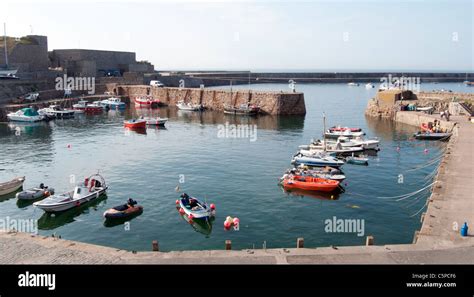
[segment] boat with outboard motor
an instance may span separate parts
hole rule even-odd
[[[99,174],[93,174],[85,179],[84,181],[75,186],[74,190],[62,194],[52,195],[40,201],[33,203],[34,206],[39,208],[46,212],[51,212],[51,213],[64,211],[76,207],[78,207],[83,204],[96,199],[107,191],[108,187],[106,184],[105,179]]]
[[[426,132],[418,132],[414,134],[414,136],[416,139],[423,140],[435,140],[448,141],[452,134],[451,132],[430,132],[424,131]]]
[[[34,200],[47,197],[54,194],[54,189],[44,185],[42,182],[38,187],[32,188],[16,193],[16,198],[22,200]]]
[[[121,219],[128,218],[139,215],[143,212],[143,207],[139,205],[137,205],[137,201],[136,201],[131,198],[127,199],[127,203],[111,208],[107,210],[103,213],[104,218],[109,219]]]
[[[123,102],[122,102],[120,98],[116,97],[110,97],[110,98],[102,100],[101,103],[102,106],[107,106],[111,109],[124,109],[126,108],[126,104]]]
[[[210,206],[194,197],[192,197],[185,193],[184,192],[176,202],[180,207],[179,212],[185,214],[191,219],[207,219],[215,215],[215,207],[213,203]]]

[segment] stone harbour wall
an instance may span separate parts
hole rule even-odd
[[[164,103],[170,105],[174,105],[179,101],[189,102],[195,104],[201,104],[206,108],[212,110],[222,111],[225,105],[231,105],[238,106],[241,104],[249,103],[259,105],[263,113],[275,115],[302,115],[306,114],[305,102],[303,93],[298,93],[259,91],[234,91],[214,89],[182,88],[172,88],[166,87],[162,88],[152,87],[144,85],[125,85],[107,84],[107,89],[119,95],[130,97],[132,99],[137,96],[144,95],[150,95],[154,98],[160,100]]]

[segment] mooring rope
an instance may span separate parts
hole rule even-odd
[[[418,170],[424,168],[425,168],[434,164],[441,161],[441,159],[445,156],[441,156],[441,157],[435,159],[427,162],[428,163],[423,164],[420,166],[415,167],[404,171],[404,172],[408,172]]]
[[[417,215],[427,206],[428,202],[428,199],[427,201],[420,210],[419,210],[414,214],[409,217],[413,217]]]
[[[420,189],[416,191],[409,193],[397,196],[382,196],[376,197],[374,198],[381,199],[393,199],[402,198],[408,196],[414,196],[412,195],[420,192],[427,188],[431,187],[433,184],[437,182],[438,181],[435,181],[427,186]],[[397,201],[399,201],[398,199]]]

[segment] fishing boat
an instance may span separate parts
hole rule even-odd
[[[315,167],[323,167],[327,166],[334,167],[339,167],[343,165],[344,165],[344,161],[343,161],[331,156],[303,156],[302,154],[298,154],[292,158],[292,163],[296,165],[304,164],[308,166]]]
[[[19,192],[16,194],[16,198],[22,200],[34,200],[47,197],[54,194],[54,189],[46,186],[43,185],[45,184],[40,184],[40,186],[23,191]]]
[[[130,119],[132,120],[128,120],[124,121],[124,127],[129,128],[142,129],[146,128],[147,121],[144,119]]]
[[[41,121],[45,119],[45,115],[42,115],[38,113],[35,109],[31,108],[23,108],[23,109],[10,113],[7,114],[7,118],[11,121],[28,122],[34,122]]]
[[[177,109],[188,111],[198,111],[202,109],[202,106],[199,104],[195,104],[189,103],[191,102],[186,103],[183,101],[178,101],[176,105],[179,108]]]
[[[74,111],[78,111],[83,113],[96,114],[102,113],[104,109],[103,108],[103,107],[97,104],[90,104],[86,101],[82,100],[75,104],[73,106]]]
[[[346,157],[346,162],[350,164],[361,165],[368,165],[368,158],[363,156],[350,156]]]
[[[224,112],[225,114],[244,115],[249,115],[249,116],[253,115],[257,115],[260,111],[260,107],[252,104],[242,104],[238,107],[234,106],[224,106]]]
[[[155,99],[150,95],[146,95],[148,96],[138,96],[134,98],[134,102],[136,106],[143,107],[151,108],[152,107],[156,107],[162,105],[161,101],[159,99]]]
[[[152,117],[142,117],[140,118],[146,121],[146,125],[162,126],[166,125],[165,124],[168,120],[168,118]]]
[[[194,197],[192,197],[185,193],[180,196],[178,203],[180,207],[180,212],[184,212],[186,215],[192,219],[207,219],[214,215],[214,208],[212,204],[210,208],[203,202]]]
[[[451,137],[452,133],[448,132],[417,132],[419,133],[415,133],[414,136],[416,139],[423,140],[439,140],[446,141]]]
[[[22,187],[25,180],[25,179],[24,175],[23,177],[17,177],[9,181],[0,183],[0,196],[2,196],[16,191]]]
[[[103,213],[104,218],[109,219],[121,219],[128,218],[139,215],[143,212],[143,207],[139,205],[138,206],[136,201],[130,198],[131,199],[128,199],[127,203],[111,208],[107,210]]]
[[[62,194],[52,195],[38,202],[33,203],[33,205],[47,212],[59,212],[78,207],[83,204],[96,199],[101,195],[105,193],[108,187],[105,182],[105,180],[100,174],[93,174],[79,184],[75,186],[74,190]]]
[[[320,178],[309,176],[291,176],[293,177],[286,178],[283,182],[283,187],[286,189],[297,189],[315,191],[327,192],[331,192],[337,189],[339,185],[338,181]]]
[[[327,130],[324,135],[328,138],[339,138],[340,136],[344,136],[350,138],[360,137],[365,135],[365,133],[361,131],[353,132],[349,130],[339,131],[335,131]]]
[[[126,104],[125,103],[121,101],[121,99],[117,97],[110,97],[110,98],[102,100],[100,105],[107,106],[112,109],[124,109],[126,108]]]
[[[47,116],[56,118],[60,119],[64,119],[73,118],[75,113],[75,111],[71,109],[63,109],[61,106],[57,105],[50,105],[49,107],[38,110],[38,113],[44,114]]]

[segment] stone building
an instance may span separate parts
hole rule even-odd
[[[154,71],[153,65],[147,62],[136,62],[136,54],[133,52],[109,51],[101,50],[75,49],[62,49],[60,50],[54,50],[49,53],[49,57],[51,61],[51,67],[64,69],[69,76],[121,76],[126,72],[136,72],[145,73]]]
[[[46,36],[34,35],[28,35],[20,38],[7,37],[8,63],[10,68],[17,69],[17,73],[23,76],[31,76],[35,77],[48,72],[49,63],[48,52],[48,42]],[[5,65],[6,64],[4,52],[4,39],[3,35],[0,39],[0,65]]]

